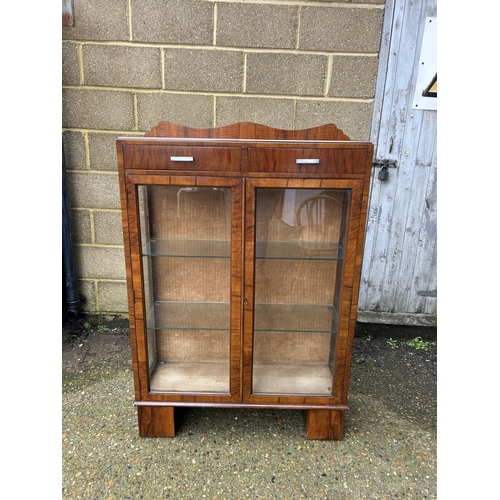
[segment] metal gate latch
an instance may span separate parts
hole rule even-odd
[[[378,174],[378,179],[384,181],[388,179],[389,176],[388,167],[397,168],[397,161],[395,160],[384,159],[386,160],[378,159],[376,159],[373,163],[373,167],[380,167],[380,170]]]

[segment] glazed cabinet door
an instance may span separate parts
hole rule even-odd
[[[358,243],[359,209],[361,197],[361,182],[351,180],[274,180],[256,179],[248,182],[246,204],[246,265],[244,303],[245,398],[254,403],[326,404],[339,404],[343,402],[346,360],[353,270],[355,262],[354,252]]]
[[[129,183],[133,183],[131,204],[136,205],[138,241],[132,251],[140,265],[140,288],[134,290],[135,298],[136,318],[144,318],[143,322],[136,321],[137,354],[145,383],[142,399],[161,401],[231,401],[240,399],[241,305],[241,204],[242,182],[234,179],[178,177],[128,176]]]

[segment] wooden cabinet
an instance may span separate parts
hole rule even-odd
[[[142,138],[118,138],[117,146],[129,303],[130,327],[139,433],[144,436],[174,436],[176,406],[201,406],[306,409],[308,439],[342,439],[347,399],[373,147],[372,143],[352,141],[332,124],[300,131],[279,130],[248,122],[208,130],[161,122]]]

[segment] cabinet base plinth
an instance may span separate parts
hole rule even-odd
[[[176,432],[175,419],[175,406],[154,406],[140,405],[136,407],[138,412],[139,433],[141,437],[174,437]],[[345,414],[345,410],[315,409],[310,409],[306,411],[306,438],[309,440],[342,440]]]
[[[314,440],[343,440],[343,429],[344,425],[345,411],[341,410],[321,410],[308,410],[307,415],[307,423],[306,425],[307,439]]]
[[[140,436],[145,437],[175,437],[175,430],[174,407],[162,406],[137,406],[138,413],[139,431]]]

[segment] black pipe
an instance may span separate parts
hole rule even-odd
[[[71,225],[71,219],[69,199],[67,182],[65,157],[63,144],[62,153],[62,239],[63,261],[63,269],[65,290],[66,312],[66,318],[72,321],[76,320],[78,317],[81,300],[78,289],[78,284],[75,265],[73,243]]]

